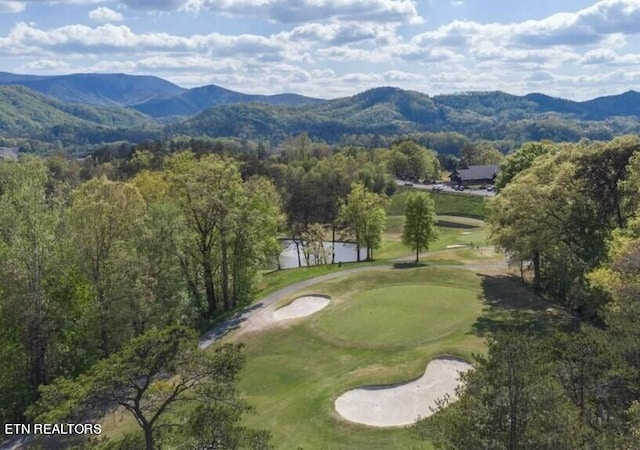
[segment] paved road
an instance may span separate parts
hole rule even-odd
[[[417,189],[431,191],[437,186],[442,187],[442,192],[458,194],[465,195],[463,194],[482,196],[487,197],[491,197],[495,195],[495,192],[488,191],[479,189],[466,189],[463,191],[456,191],[450,186],[442,184],[438,185],[432,184],[412,183],[412,188]],[[396,184],[399,186],[403,186],[408,182],[400,180],[396,180]]]
[[[383,265],[365,266],[331,273],[295,283],[280,289],[264,297],[259,301],[251,305],[240,311],[230,318],[206,333],[200,338],[199,345],[200,348],[206,348],[219,339],[223,337],[230,332],[242,326],[250,318],[282,299],[292,295],[315,284],[341,277],[351,275],[356,273],[380,270],[387,270],[393,267],[395,263],[409,263],[414,261],[414,256],[404,257],[394,259],[388,264]],[[489,270],[502,269],[508,267],[505,260],[492,261],[473,263],[458,266],[452,265],[444,266],[453,268],[480,271],[487,269]],[[421,257],[446,252],[451,250],[441,250],[422,254]]]

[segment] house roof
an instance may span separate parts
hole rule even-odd
[[[457,176],[463,181],[481,180],[492,179],[499,171],[499,167],[496,165],[471,165],[464,169],[458,169],[454,171],[451,175],[451,177]]]

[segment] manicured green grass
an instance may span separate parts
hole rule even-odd
[[[348,345],[355,345],[361,348],[388,348],[412,346],[444,338],[449,335],[467,331],[468,326],[481,312],[477,294],[473,290],[433,285],[418,284],[410,285],[388,286],[367,290],[338,305],[318,319],[316,329],[329,339]],[[390,327],[390,317],[393,323]]]
[[[447,249],[447,246],[458,245],[464,245],[470,247],[483,246],[488,245],[488,238],[485,223],[481,220],[471,218],[443,215],[445,216],[438,216],[438,224],[437,228],[439,236],[438,240],[430,245],[430,251],[438,251]],[[391,259],[410,256],[414,253],[401,242],[401,235],[404,216],[387,216],[387,227],[383,237],[382,248],[376,251],[374,255],[376,259]]]
[[[386,264],[386,261],[377,260],[370,261],[355,263],[330,264],[306,267],[270,271],[262,274],[258,284],[256,298],[261,298],[281,288],[297,282],[302,281],[326,274],[347,270],[356,267],[381,264]]]
[[[255,414],[247,416],[244,421],[247,426],[272,431],[274,446],[279,449],[433,449],[428,442],[418,441],[408,428],[377,428],[353,424],[341,418],[334,410],[334,400],[344,392],[357,386],[398,383],[422,376],[428,362],[439,355],[447,354],[471,360],[473,354],[484,352],[483,335],[505,327],[546,330],[566,325],[569,321],[562,312],[549,311],[549,306],[533,295],[510,277],[478,275],[470,271],[427,266],[403,269],[384,269],[345,276],[318,284],[280,300],[280,306],[301,295],[319,293],[330,295],[332,299],[328,307],[312,316],[273,329],[227,338],[245,343],[246,364],[238,386],[244,397],[255,409]],[[105,434],[117,440],[123,432],[137,430],[131,416],[118,414],[104,418]]]
[[[452,216],[441,214],[437,216],[438,224],[441,226],[446,226],[458,228],[477,228],[485,226],[485,222],[483,220],[461,216]]]
[[[387,222],[385,232],[388,234],[394,234],[399,236],[402,232],[404,221],[404,216],[400,215],[395,216],[387,216]]]
[[[403,216],[405,212],[406,200],[410,190],[399,190],[389,198],[389,202],[386,209],[387,216]]]
[[[439,237],[437,241],[430,245],[430,249],[432,251],[445,249],[449,246],[456,245],[465,245],[470,247],[487,245],[487,234],[485,228],[480,228],[464,229],[452,227],[444,227],[438,226],[437,228]]]
[[[436,213],[439,215],[446,215],[472,217],[478,219],[484,219],[486,214],[485,207],[485,198],[481,196],[465,194],[442,193],[432,195],[434,200]]]
[[[473,326],[483,309],[480,279],[471,272],[431,267],[408,269],[391,269],[349,276],[316,285],[307,292],[299,292],[295,297],[313,292],[331,295],[332,301],[328,307],[309,318],[298,321],[289,326],[243,336],[239,339],[246,344],[247,364],[240,382],[240,389],[250,403],[256,407],[256,415],[246,418],[248,426],[269,428],[273,433],[275,448],[334,449],[396,449],[431,448],[428,443],[417,441],[407,428],[378,429],[349,423],[335,413],[333,402],[343,392],[356,386],[400,382],[421,376],[429,360],[441,354],[450,354],[470,359],[472,354],[483,351],[483,341],[473,332]]]
[[[486,214],[485,207],[485,197],[460,193],[450,193],[442,192],[437,194],[429,193],[434,199],[436,214],[441,215],[461,216],[479,219],[484,219]],[[409,191],[402,191],[391,196],[387,210],[387,214],[391,216],[396,216],[403,215],[407,196]]]
[[[316,285],[281,301],[284,305],[297,296],[312,293],[325,293],[333,298],[328,307],[310,317],[270,330],[241,336],[237,339],[245,343],[247,362],[238,387],[257,413],[244,420],[248,426],[272,430],[274,446],[285,449],[431,449],[430,443],[417,441],[408,428],[377,428],[353,424],[341,418],[334,410],[334,402],[344,391],[360,386],[403,382],[421,376],[429,360],[439,355],[448,354],[471,360],[472,354],[484,352],[484,334],[509,326],[539,329],[558,327],[569,322],[562,314],[548,311],[549,306],[524,289],[521,284],[506,276],[480,276],[469,271],[436,267],[422,267],[409,269],[384,269],[336,279]]]

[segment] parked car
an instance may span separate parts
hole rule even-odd
[[[432,187],[432,191],[437,192],[441,192],[443,190],[443,186],[439,185]]]
[[[404,185],[405,186],[409,187],[413,187],[413,183],[409,182],[405,182]]]
[[[493,185],[489,186],[485,189],[490,192],[496,191],[495,190],[495,186]]]

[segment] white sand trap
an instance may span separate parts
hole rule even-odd
[[[326,307],[330,301],[329,297],[317,295],[311,295],[298,298],[291,303],[274,311],[272,316],[274,321],[278,321],[299,318],[308,316]]]
[[[451,249],[458,248],[467,247],[467,245],[463,244],[454,244],[452,245],[447,245],[446,247],[447,249]]]
[[[444,357],[434,359],[428,363],[424,375],[419,379],[403,384],[383,386],[364,387],[347,391],[335,400],[335,409],[341,416],[350,421],[362,424],[379,427],[402,426],[413,424],[420,417],[426,417],[432,414],[431,407],[436,407],[436,400],[448,394],[455,399],[455,389],[460,384],[459,377],[459,372],[466,372],[473,367],[466,362],[453,358]]]
[[[468,235],[472,233],[473,232],[467,231],[465,232],[461,232],[462,235]]]

